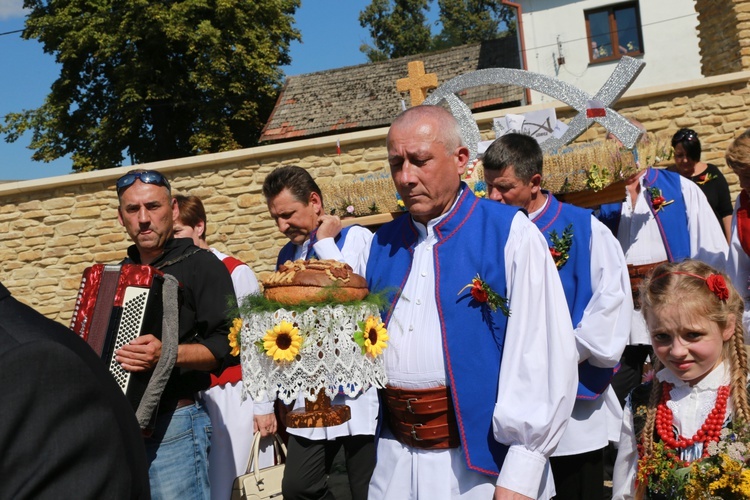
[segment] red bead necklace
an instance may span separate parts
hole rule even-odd
[[[679,434],[675,440],[673,429],[673,414],[666,404],[671,399],[670,392],[672,385],[667,383],[662,383],[662,396],[657,408],[655,425],[659,437],[666,446],[673,449],[687,448],[700,441],[704,444],[702,457],[708,457],[707,445],[712,441],[718,442],[725,418],[727,401],[731,390],[728,385],[718,388],[715,406],[707,417],[705,422],[692,438],[686,438]]]

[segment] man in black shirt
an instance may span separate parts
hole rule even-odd
[[[210,380],[209,371],[220,371],[229,355],[228,333],[230,311],[233,306],[234,294],[231,278],[224,265],[209,252],[196,247],[189,238],[172,238],[174,220],[178,214],[177,202],[172,197],[167,179],[160,172],[133,170],[116,181],[119,201],[118,220],[126,229],[134,244],[129,248],[126,263],[149,265],[177,278],[183,287],[183,300],[179,315],[179,343],[175,365],[161,398],[154,432],[146,440],[152,496],[156,498],[209,498],[207,455],[211,428],[209,418],[201,403],[194,396],[197,391],[208,388]],[[161,340],[148,334],[139,337],[116,352],[116,359],[124,369],[135,372],[153,370],[161,355]]]
[[[0,498],[27,499],[48,499],[67,498],[150,499],[146,457],[140,431],[129,402],[102,362],[85,342],[63,325],[49,319],[13,298],[8,290],[0,282],[0,392],[3,396],[0,424]]]

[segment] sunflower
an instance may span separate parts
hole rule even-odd
[[[272,330],[267,330],[266,334],[263,338],[263,347],[267,355],[271,357],[276,361],[293,361],[301,348],[302,342],[302,338],[299,334],[299,330],[292,323],[282,320],[280,324],[275,325]]]
[[[228,336],[229,344],[232,349],[230,353],[232,357],[233,356],[237,356],[240,351],[240,338],[239,334],[241,330],[243,322],[241,318],[235,318],[230,329]]]
[[[381,354],[383,349],[387,347],[386,342],[389,338],[383,323],[375,316],[369,316],[365,322],[359,322],[360,330],[354,333],[354,338],[355,342],[362,347],[362,352],[370,355],[374,358]]]

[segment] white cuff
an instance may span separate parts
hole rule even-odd
[[[274,401],[266,401],[258,402],[254,402],[253,411],[254,415],[265,415],[269,414],[274,413]]]
[[[533,452],[520,445],[515,445],[510,447],[497,480],[496,485],[532,498],[537,498],[541,487],[541,482],[544,475],[545,466],[547,462],[547,458],[540,453]]]

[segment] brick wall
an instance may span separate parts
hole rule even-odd
[[[132,167],[123,168],[0,185],[0,279],[16,297],[50,317],[65,324],[69,322],[83,269],[94,263],[112,263],[121,260],[130,241],[117,220],[117,201],[114,189],[114,181]],[[151,164],[140,167],[160,170],[171,179],[174,192],[196,194],[204,200],[209,219],[208,243],[245,261],[261,276],[271,271],[278,251],[285,241],[268,215],[261,191],[262,181],[272,169],[280,165],[295,164],[308,169],[322,184],[333,179],[354,181],[366,173],[387,171],[385,144],[386,128],[366,131]],[[724,167],[723,153],[730,141],[750,126],[750,71],[627,93],[615,107],[623,114],[637,119],[658,136],[668,138],[680,127],[691,127],[699,132],[704,151],[703,159],[720,165],[737,194],[736,177]],[[576,113],[567,106],[549,104],[508,109],[502,112],[520,114],[542,107],[556,107],[559,118],[571,117]],[[475,114],[485,139],[491,138],[492,118],[502,115],[498,111]],[[596,125],[580,139],[584,141],[603,137],[604,129]],[[336,156],[336,138],[341,140],[342,155]]]

